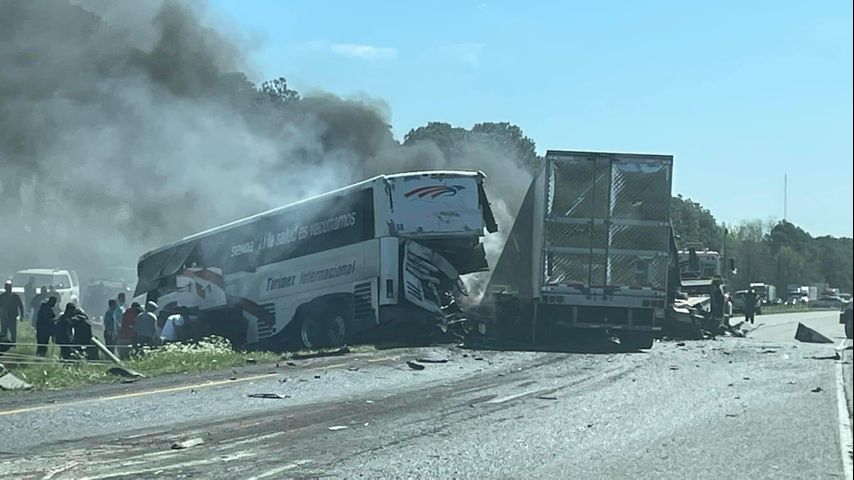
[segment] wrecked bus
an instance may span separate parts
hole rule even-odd
[[[480,237],[497,229],[486,195],[481,171],[428,171],[377,176],[359,183],[193,235],[175,243],[144,254],[139,261],[136,295],[145,294],[162,308],[187,307],[200,335],[217,334],[230,339],[234,345],[270,349],[332,347],[365,337],[378,327],[399,323],[427,326],[441,325],[455,296],[465,291],[459,276],[488,269]]]
[[[670,220],[670,199],[673,157],[664,155],[561,151],[547,151],[543,168],[530,186],[488,284],[484,303],[493,310],[491,318],[493,336],[511,339],[528,338],[538,343],[595,331],[619,338],[621,344],[634,348],[649,348],[660,331],[667,306],[679,280],[678,268]]]

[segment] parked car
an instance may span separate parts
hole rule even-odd
[[[26,294],[27,284],[33,288],[33,292],[38,292],[41,286],[52,287],[59,293],[60,297],[59,305],[63,306],[68,303],[80,304],[80,289],[78,277],[75,270],[32,268],[18,271],[13,277],[13,291],[23,296]],[[29,298],[25,300],[29,303]]]
[[[848,303],[840,297],[834,296],[824,296],[813,302],[811,306],[817,308],[828,308],[841,309],[845,308]]]

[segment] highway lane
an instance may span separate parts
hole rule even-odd
[[[0,402],[0,478],[135,478],[146,477],[303,478],[843,478],[835,390],[834,361],[814,359],[832,354],[834,345],[795,344],[791,326],[809,322],[834,333],[828,314],[807,313],[758,317],[761,325],[747,338],[725,338],[692,342],[660,342],[648,353],[597,354],[509,352],[477,352],[446,348],[393,350],[349,358],[326,359],[275,371],[274,375],[240,382],[103,400],[86,400],[83,417],[78,398],[58,396],[48,409],[13,412],[27,405]],[[412,371],[403,362],[421,355],[448,359],[448,363],[426,364],[424,371]],[[251,399],[245,395],[263,390],[291,396],[284,399]],[[179,451],[171,448],[173,441],[200,438],[205,443]],[[163,390],[181,385],[156,385]]]

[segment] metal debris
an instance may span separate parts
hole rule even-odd
[[[289,395],[285,395],[274,393],[252,393],[247,395],[250,398],[273,399],[286,399],[291,397]]]
[[[120,376],[128,378],[140,378],[144,377],[144,375],[131,369],[121,366],[114,366],[107,369],[107,373],[113,375]]]
[[[349,427],[342,425],[335,425],[337,426],[332,426],[328,427],[328,430],[333,431],[337,431],[346,429]]]
[[[447,363],[449,359],[443,358],[438,359],[436,358],[417,358],[416,361],[422,363],[436,363],[438,364],[443,363]]]
[[[802,342],[809,343],[835,343],[825,336],[819,333],[815,330],[805,326],[801,323],[799,323],[794,338]]]
[[[819,386],[816,387],[812,389],[811,390],[812,393],[819,393],[823,391],[823,388]]]
[[[0,390],[8,390],[31,389],[32,385],[20,379],[11,373],[8,372],[0,376]]]
[[[172,449],[184,449],[189,448],[200,445],[205,443],[203,439],[199,438],[193,438],[178,442],[174,442],[171,446]]]
[[[413,361],[408,361],[406,362],[408,367],[414,370],[420,371],[425,369],[425,366],[420,364]]]
[[[536,396],[535,398],[543,400],[557,400],[557,397],[555,396],[543,395],[538,395],[540,396]]]

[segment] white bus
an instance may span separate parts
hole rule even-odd
[[[429,171],[378,176],[325,194],[262,213],[194,235],[143,255],[139,260],[136,296],[144,294],[163,308],[186,307],[196,319],[197,334],[221,334],[240,347],[272,349],[336,346],[361,338],[380,326],[400,322],[438,325],[457,294],[466,293],[459,276],[488,269],[480,236],[498,230],[483,187],[483,173],[466,171]]]

